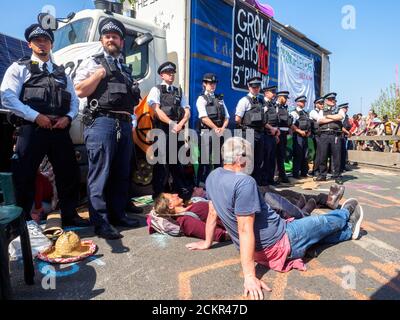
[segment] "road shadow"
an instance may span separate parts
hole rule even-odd
[[[384,285],[375,292],[371,297],[372,300],[400,300],[400,272],[399,272],[396,277],[391,280],[391,281]]]

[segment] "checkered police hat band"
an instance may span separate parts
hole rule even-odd
[[[103,26],[103,27],[101,31],[102,31],[102,33],[113,31],[115,31],[121,34],[122,35],[123,35],[123,31],[118,26],[112,22],[110,22]]]
[[[45,30],[39,27],[38,27],[30,33],[29,38],[30,39],[35,38],[33,37],[46,36],[51,39],[52,39],[52,36]]]

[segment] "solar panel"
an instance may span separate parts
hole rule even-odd
[[[8,68],[12,63],[25,56],[30,56],[32,53],[28,46],[27,42],[13,37],[8,36],[4,34],[0,33],[0,84],[2,81],[5,73]],[[1,108],[1,103],[0,106]]]

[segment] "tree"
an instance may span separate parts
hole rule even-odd
[[[381,90],[381,94],[379,98],[372,104],[372,108],[378,115],[381,119],[384,115],[388,115],[389,119],[396,119],[400,114],[400,98],[398,92],[396,92],[396,86],[394,83],[385,90]]]

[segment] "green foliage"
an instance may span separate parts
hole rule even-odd
[[[400,114],[400,99],[398,93],[396,96],[396,85],[392,84],[390,87],[385,90],[382,90],[379,98],[372,104],[372,108],[378,115],[381,119],[384,115],[388,115],[389,119],[396,119]]]
[[[137,4],[137,0],[119,0],[120,3],[123,3],[128,2],[131,6],[131,8],[135,8],[136,4]]]

